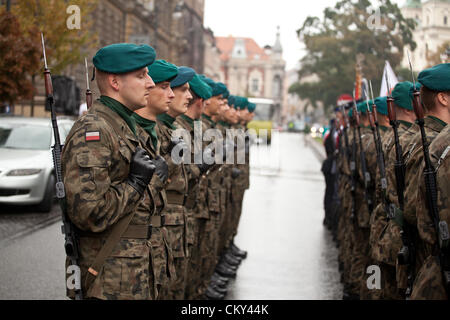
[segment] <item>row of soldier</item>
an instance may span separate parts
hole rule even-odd
[[[235,277],[238,266],[248,254],[234,244],[240,218],[244,193],[249,187],[249,140],[245,139],[244,147],[238,150],[239,143],[225,139],[231,129],[244,131],[247,123],[251,120],[256,106],[243,97],[231,96],[224,84],[198,74],[190,67],[178,67],[164,60],[156,60],[156,53],[151,46],[120,43],[107,46],[99,50],[93,58],[95,76],[101,96],[89,108],[88,112],[76,121],[66,139],[62,155],[62,169],[66,194],[65,210],[76,230],[78,246],[78,261],[81,271],[80,281],[83,298],[96,299],[224,299],[229,279]],[[215,139],[213,144],[195,138],[195,127],[205,132],[213,127],[222,133],[223,140]],[[221,163],[229,154],[245,153],[245,162]],[[216,161],[193,161],[199,149],[202,155],[210,155]],[[182,128],[190,135],[189,139],[178,139],[173,133]],[[190,152],[192,161],[179,163],[173,155],[184,156]],[[68,286],[68,296],[74,298],[80,289]],[[67,259],[65,267],[70,268],[71,261]],[[71,280],[67,274],[68,285]]]
[[[448,299],[450,286],[450,269],[448,224],[450,224],[449,179],[450,138],[449,134],[450,110],[450,64],[445,63],[421,71],[418,76],[418,83],[408,81],[397,83],[389,95],[368,101],[353,101],[335,109],[336,118],[331,121],[330,131],[325,142],[327,158],[321,166],[326,178],[325,215],[324,223],[331,231],[339,249],[339,266],[344,287],[344,299]]]

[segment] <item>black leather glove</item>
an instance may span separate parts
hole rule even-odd
[[[226,161],[227,155],[228,154],[230,154],[234,151],[232,151],[235,147],[235,146],[234,142],[230,141],[229,139],[225,139],[224,141],[223,139],[223,161]]]
[[[250,138],[251,137],[247,136],[245,138],[245,154],[247,155],[249,154],[250,146]]]
[[[141,147],[137,147],[136,150],[131,159],[130,170],[128,177],[127,182],[131,186],[142,195],[150,181],[154,173],[156,168],[148,153],[143,149]]]
[[[168,177],[168,165],[164,158],[162,156],[158,156],[153,162],[155,164],[156,168],[155,172],[162,182],[164,183],[167,181]]]
[[[183,157],[184,151],[185,150],[187,150],[187,145],[185,141],[184,141],[182,137],[174,137],[171,139],[171,143],[169,149],[169,153],[172,153],[173,148],[174,148],[177,146],[178,153],[180,157]]]
[[[241,170],[237,168],[232,168],[231,175],[232,179],[236,179],[241,174]]]
[[[197,164],[198,167],[202,175],[203,174],[216,164],[214,160],[215,155],[214,150],[209,147],[206,147],[203,153],[203,160],[201,164]],[[205,163],[205,158],[208,158],[213,160],[214,161],[210,164]]]

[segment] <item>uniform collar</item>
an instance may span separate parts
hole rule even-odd
[[[140,126],[147,132],[151,139],[153,147],[157,150],[158,141],[158,137],[156,131],[156,121],[151,120],[147,119],[144,118],[135,113],[132,115],[138,125]]]
[[[175,120],[176,119],[172,117],[166,113],[165,113],[157,116],[157,119],[162,123],[169,128],[173,130],[176,130],[176,128],[173,124]]]
[[[98,100],[103,104],[112,110],[116,113],[126,122],[128,126],[135,136],[136,136],[136,123],[132,116],[135,113],[129,109],[128,108],[118,101],[110,97],[102,95]]]

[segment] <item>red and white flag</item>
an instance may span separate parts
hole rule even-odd
[[[86,141],[99,141],[100,139],[100,133],[99,131],[95,131],[93,132],[86,132]]]
[[[380,97],[386,96],[391,93],[397,83],[399,82],[397,78],[388,61],[386,61],[383,73],[382,81],[380,91]],[[386,77],[388,78],[389,88],[386,82]]]

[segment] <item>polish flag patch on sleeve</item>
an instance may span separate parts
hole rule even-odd
[[[86,141],[100,141],[100,132],[98,131],[95,131],[91,132],[86,132],[85,138],[86,136]]]

